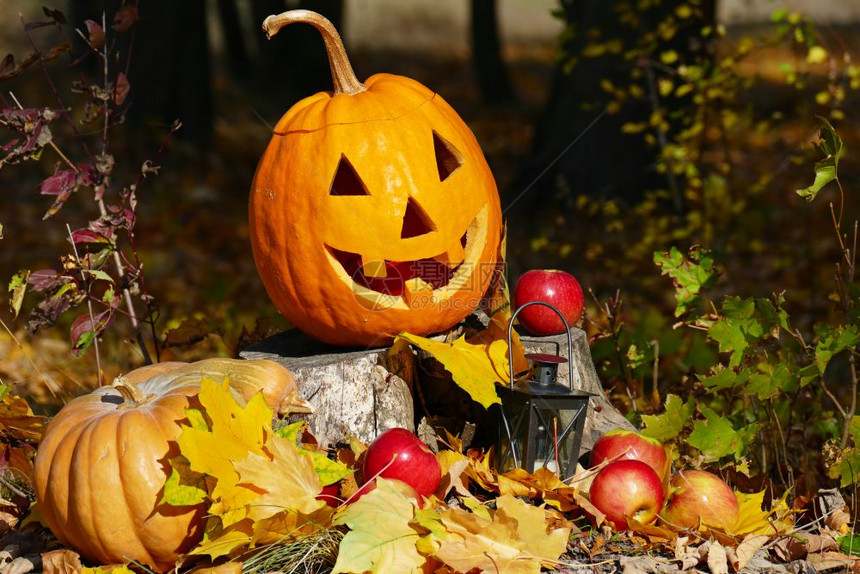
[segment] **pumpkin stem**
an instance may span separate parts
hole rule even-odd
[[[120,376],[115,379],[112,385],[120,394],[126,403],[137,404],[146,401],[148,397],[141,392],[137,385],[128,382]]]
[[[366,91],[366,87],[356,76],[347,55],[341,38],[337,31],[330,21],[323,16],[310,10],[297,9],[284,12],[278,15],[270,15],[263,22],[262,27],[268,39],[272,37],[283,27],[293,23],[301,22],[311,24],[321,33],[326,48],[334,86],[333,91],[334,95],[345,93],[351,95]]]

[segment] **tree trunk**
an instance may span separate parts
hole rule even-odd
[[[218,0],[219,21],[224,35],[226,55],[230,71],[233,77],[239,79],[247,77],[250,72],[250,60],[245,43],[245,39],[241,28],[238,10],[236,4],[236,0]]]
[[[471,27],[472,61],[482,100],[488,104],[495,104],[508,102],[514,99],[514,93],[507,68],[501,53],[496,0],[471,0]]]
[[[555,69],[549,97],[541,116],[536,123],[533,150],[524,162],[512,192],[519,193],[529,189],[517,202],[517,212],[528,218],[549,198],[557,199],[560,184],[571,199],[583,194],[598,199],[614,199],[629,203],[638,202],[647,190],[666,189],[675,195],[674,208],[680,209],[678,193],[682,184],[656,170],[662,138],[669,138],[674,125],[670,123],[669,132],[655,133],[655,144],[647,143],[642,133],[625,133],[622,126],[648,121],[656,106],[676,110],[685,103],[681,99],[660,101],[654,88],[654,64],[666,50],[675,50],[681,59],[691,56],[700,60],[704,43],[699,35],[703,26],[713,23],[714,2],[707,2],[700,16],[674,20],[678,30],[667,40],[654,32],[666,18],[673,18],[674,11],[685,3],[681,0],[662,0],[657,7],[641,11],[630,8],[627,13],[618,12],[616,3],[597,0],[562,0],[563,14],[568,26],[562,50],[569,60],[561,59]],[[617,105],[612,87],[629,87],[635,82],[641,90],[642,97],[626,97]],[[640,55],[635,58],[625,56],[632,48]],[[622,47],[613,51],[613,45]]]

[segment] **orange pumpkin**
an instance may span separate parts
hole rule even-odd
[[[171,569],[179,557],[193,548],[202,538],[205,509],[204,505],[177,507],[157,504],[171,469],[168,459],[178,454],[176,439],[181,431],[179,423],[186,418],[185,409],[194,404],[203,377],[221,380],[228,376],[236,393],[247,399],[261,390],[270,407],[277,408],[281,397],[293,394],[295,387],[294,375],[276,363],[264,360],[246,361],[226,359],[210,359],[189,364],[175,363],[145,367],[121,377],[111,386],[101,387],[66,404],[47,426],[37,453],[34,478],[37,500],[42,519],[58,539],[78,550],[83,557],[105,564],[137,561],[159,571]]]
[[[256,265],[269,296],[280,312],[298,328],[321,341],[343,345],[383,345],[401,331],[424,335],[449,329],[475,309],[488,286],[498,256],[502,222],[497,186],[475,137],[459,116],[440,96],[410,78],[380,73],[361,83],[354,75],[339,36],[329,21],[314,12],[295,10],[267,18],[263,26],[269,36],[293,22],[309,22],[322,33],[328,52],[334,87],[333,92],[316,94],[297,103],[280,120],[257,168],[250,197],[250,237]]]

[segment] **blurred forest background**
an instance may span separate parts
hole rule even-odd
[[[270,305],[254,268],[247,233],[247,199],[254,170],[277,120],[296,100],[332,86],[322,42],[312,27],[292,26],[268,42],[258,27],[264,16],[292,7],[307,7],[327,15],[341,31],[358,77],[384,71],[412,77],[441,94],[473,129],[496,176],[508,225],[509,281],[530,268],[554,267],[570,271],[593,293],[584,327],[593,338],[595,358],[608,389],[633,413],[657,412],[667,392],[691,383],[690,373],[718,359],[700,340],[672,327],[675,301],[671,283],[654,263],[652,252],[699,245],[712,249],[722,272],[716,291],[763,298],[784,291],[795,327],[804,328],[832,314],[833,263],[841,256],[828,203],[841,201],[834,187],[810,207],[794,192],[812,183],[819,115],[831,119],[848,150],[839,167],[845,198],[843,221],[853,222],[860,208],[860,166],[854,152],[860,143],[860,4],[849,0],[749,3],[742,0],[664,0],[634,3],[587,0],[446,0],[398,2],[393,0],[226,0],[166,2],[140,0],[134,30],[117,36],[117,67],[127,72],[129,87],[123,122],[110,130],[116,189],[137,178],[146,159],[161,167],[137,188],[136,244],[156,322],[144,335],[151,353],[162,359],[233,355],[247,342],[288,327]],[[71,40],[74,52],[14,74],[4,67],[3,106],[57,107],[56,92],[84,115],[69,86],[83,74],[99,77],[97,61],[75,56],[86,51],[87,19],[110,27],[121,1],[77,0],[56,5],[67,21],[65,36],[55,24],[24,29],[26,23],[53,19],[36,1],[3,0],[0,51],[23,63],[28,55]],[[42,219],[54,200],[39,193],[40,183],[53,173],[61,159],[47,147],[38,161],[0,166],[0,280],[5,285],[18,270],[56,267],[69,248],[67,222],[74,230],[94,218],[91,195],[77,192],[51,219]],[[73,360],[68,332],[75,314],[33,335],[26,320],[39,298],[31,292],[16,320],[4,303],[0,316],[16,336],[0,332],[0,379],[26,387],[20,392],[47,406],[57,402],[49,390],[71,395],[95,384],[94,352]],[[144,362],[129,326],[119,319],[102,338],[100,367],[108,377]],[[79,138],[102,141],[100,123],[73,134],[54,132],[56,146],[72,155]],[[161,153],[157,152],[175,119],[183,125]]]

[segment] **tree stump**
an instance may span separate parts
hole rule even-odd
[[[332,445],[341,442],[351,434],[367,444],[384,431],[397,426],[414,430],[413,402],[411,390],[405,381],[382,366],[388,348],[368,349],[349,349],[327,345],[313,339],[294,329],[273,336],[250,346],[239,354],[243,359],[269,359],[284,365],[296,376],[300,396],[309,402],[314,409],[313,415],[296,415],[295,419],[308,419],[313,434],[321,445]]]
[[[434,428],[445,428],[458,435],[471,422],[477,427],[473,445],[485,447],[491,445],[496,431],[495,413],[486,411],[453,382],[450,376],[436,360],[422,352],[408,352],[388,357],[389,348],[353,349],[330,346],[312,339],[297,330],[290,330],[271,337],[250,346],[239,354],[244,359],[269,359],[284,365],[296,375],[300,395],[315,408],[312,415],[295,415],[295,419],[308,419],[312,432],[321,445],[333,445],[352,435],[367,444],[388,428],[401,427],[413,430],[418,420],[427,419]],[[607,430],[620,427],[633,429],[632,425],[611,405],[602,388],[593,365],[585,333],[577,328],[571,329],[574,370],[574,388],[595,393],[590,401],[580,452],[590,451],[596,439]],[[549,337],[520,336],[527,352],[556,354],[569,359],[566,334]],[[558,379],[561,384],[568,385],[568,368],[559,368]]]

